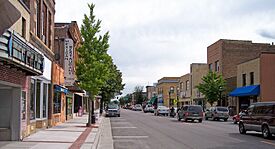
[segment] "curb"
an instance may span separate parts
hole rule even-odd
[[[92,149],[97,149],[100,141],[102,129],[103,121],[105,118],[104,116],[100,116],[103,118],[101,118],[99,127],[98,132],[96,135],[96,138],[94,144],[93,143]]]

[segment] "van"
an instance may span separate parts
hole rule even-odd
[[[186,121],[191,120],[191,121],[198,120],[201,124],[203,117],[203,111],[201,106],[199,105],[185,105],[183,106],[179,109],[177,113],[178,113],[178,121],[181,121],[182,118],[186,123]]]
[[[258,102],[256,103],[252,103],[245,112],[245,114],[241,116],[241,118],[239,124],[239,130],[240,134],[245,134],[247,130],[248,131],[253,131],[262,132],[263,137],[266,138],[270,138],[275,132],[275,102]]]

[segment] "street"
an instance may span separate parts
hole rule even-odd
[[[234,148],[247,149],[245,148],[254,149],[275,149],[275,139],[274,137],[270,140],[263,139],[260,133],[252,132],[248,132],[248,134],[244,135],[239,134],[238,129],[238,125],[232,123],[232,121],[225,122],[221,121],[203,121],[202,123],[192,122],[180,122],[175,118],[160,116],[155,116],[151,113],[146,113],[135,111],[121,109],[121,117],[111,117],[112,136],[114,141],[114,148],[117,149],[178,149],[225,149]]]

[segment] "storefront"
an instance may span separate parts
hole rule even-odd
[[[260,85],[253,85],[249,86],[241,87],[237,88],[230,93],[229,96],[235,97],[235,98],[237,101],[236,109],[238,114],[241,110],[246,110],[250,105],[251,103],[256,102],[258,101],[258,97],[260,94]]]
[[[66,120],[68,120],[73,118],[73,98],[74,94],[70,92],[66,95]]]
[[[66,100],[66,95],[68,92],[68,91],[65,87],[55,84],[54,87],[53,105],[53,110],[52,121],[52,125],[54,126],[60,123],[61,123],[65,122],[66,118],[65,111],[66,113],[65,103],[66,105],[65,98]]]

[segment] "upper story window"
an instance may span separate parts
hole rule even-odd
[[[25,38],[26,38],[26,20],[23,16],[22,18],[22,37]]]
[[[52,40],[51,42],[52,33],[51,29],[52,23],[52,16],[50,12],[49,11],[48,18],[48,47],[51,48]]]
[[[39,0],[35,0],[37,1],[34,1],[35,17],[35,23],[34,21],[35,25],[35,31],[34,31],[37,36],[39,37],[40,35],[40,23],[39,25],[40,19],[40,4]]]
[[[189,90],[190,88],[190,84],[188,79],[186,82],[186,90]]]
[[[254,85],[254,72],[250,72],[250,85]]]
[[[42,17],[42,21],[41,25],[42,29],[41,28],[42,33],[41,36],[42,34],[41,38],[42,40],[46,45],[47,35],[47,7],[45,3],[43,3],[42,15],[41,19]]]
[[[217,71],[218,73],[219,69],[219,61],[215,61],[215,71]]]
[[[213,63],[209,64],[209,71],[212,71],[213,70],[212,66],[213,68],[212,64]]]
[[[246,74],[242,74],[242,82],[243,86],[246,86]]]

